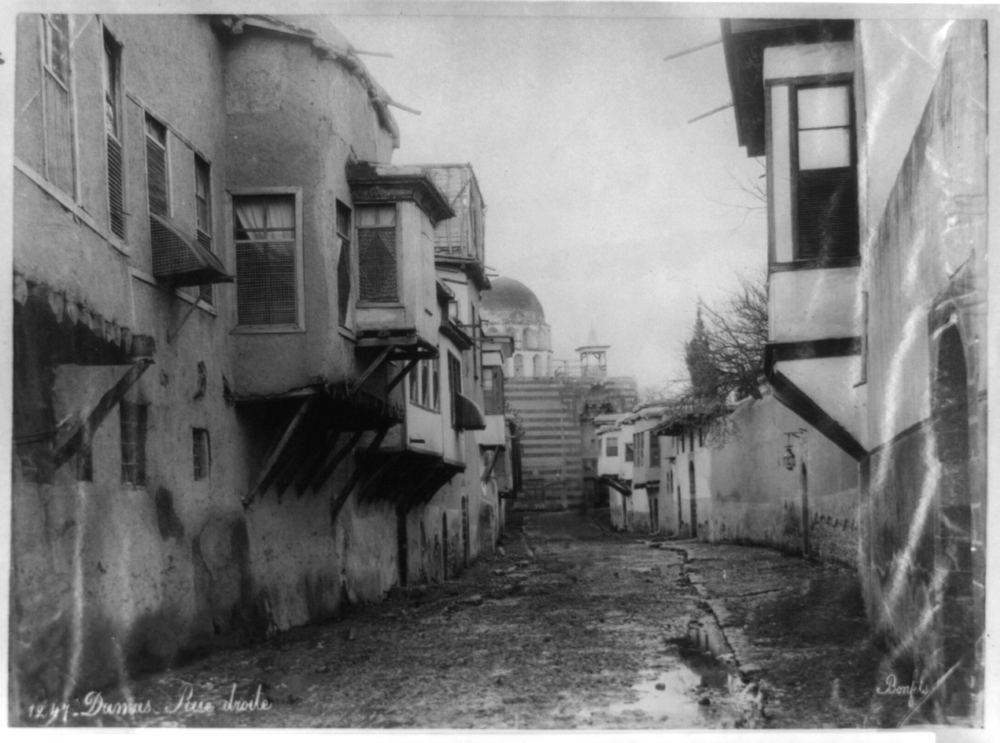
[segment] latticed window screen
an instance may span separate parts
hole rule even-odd
[[[796,145],[798,168],[796,189],[798,213],[798,246],[797,257],[801,259],[854,256],[858,254],[859,241],[857,188],[850,84],[796,88]]]
[[[146,444],[147,406],[123,400],[120,405],[121,456],[122,460],[122,482],[137,485],[144,485],[146,480]]]
[[[395,224],[395,206],[371,207],[359,209],[358,244],[359,266],[359,301],[382,302],[398,302],[396,229]]]
[[[237,303],[238,321],[240,325],[261,325],[294,324],[298,322],[295,203],[294,195],[257,195],[233,197],[237,267]]]
[[[70,69],[69,16],[64,14],[50,14],[43,17],[43,46],[44,50],[43,93],[45,124],[45,163],[46,177],[57,187],[70,194],[75,194],[74,179],[73,115],[70,91]]]
[[[168,216],[169,208],[167,170],[166,127],[148,115],[145,120],[146,140],[147,187],[150,213],[162,216]]]
[[[338,263],[338,310],[339,324],[347,326],[349,319],[350,301],[352,280],[351,271],[351,210],[338,201],[337,206],[337,241],[339,254]]]
[[[123,176],[123,157],[121,145],[115,137],[109,133],[107,139],[109,214],[111,231],[121,239],[125,240],[125,218]]]

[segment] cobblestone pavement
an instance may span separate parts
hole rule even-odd
[[[78,699],[49,723],[57,725],[241,727],[601,728],[853,727],[895,725],[908,713],[906,699],[874,694],[886,669],[871,642],[853,574],[844,567],[824,566],[762,548],[663,540],[611,532],[606,511],[587,516],[573,513],[531,514],[509,528],[501,552],[481,559],[453,582],[395,590],[380,604],[354,608],[339,620],[287,632],[262,645],[218,653],[194,663]]]

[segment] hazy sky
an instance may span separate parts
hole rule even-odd
[[[720,37],[718,18],[669,18],[669,8],[650,6],[587,8],[564,4],[542,17],[537,6],[508,6],[507,16],[437,14],[408,15],[405,5],[392,15],[337,15],[332,20],[357,49],[390,52],[395,58],[363,57],[371,72],[395,100],[421,111],[420,116],[394,110],[402,135],[393,163],[470,162],[474,168],[486,202],[486,263],[501,275],[520,280],[536,291],[551,326],[556,358],[574,358],[573,349],[585,343],[592,324],[600,342],[610,344],[609,369],[613,375],[636,375],[641,388],[685,376],[682,348],[694,322],[697,297],[715,304],[736,286],[737,276],[761,273],[766,263],[766,222],[763,214],[739,206],[752,204],[733,179],[758,180],[764,168],[738,147],[732,108],[690,125],[687,120],[731,101],[721,44],[665,63],[662,57]],[[579,17],[604,12],[606,17]]]

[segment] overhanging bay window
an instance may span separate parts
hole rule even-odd
[[[858,210],[856,160],[850,84],[794,87],[793,116],[795,123],[796,136],[793,143],[797,168],[795,188],[796,196],[796,260],[851,257],[858,255]]]
[[[302,304],[301,209],[298,189],[277,190],[233,195],[233,214],[237,269],[237,308],[238,324],[241,329],[280,330],[299,330],[304,328]]]

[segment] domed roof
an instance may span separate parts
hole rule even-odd
[[[543,307],[534,293],[526,285],[516,280],[503,277],[491,280],[491,289],[482,293],[481,310],[486,319],[496,323],[533,324],[545,323]]]

